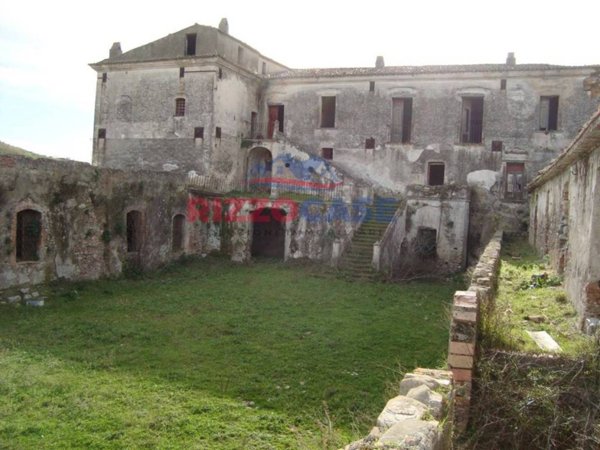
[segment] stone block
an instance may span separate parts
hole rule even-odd
[[[435,378],[433,376],[417,374],[410,373],[406,375],[400,383],[399,395],[405,395],[412,389],[416,387],[424,385],[431,389],[435,389],[441,386],[447,386],[450,382],[443,384]]]
[[[9,304],[17,303],[21,301],[21,296],[19,295],[14,295],[16,296],[11,296],[7,297],[7,300]]]
[[[449,345],[449,354],[466,355],[473,356],[475,353],[475,345],[471,343],[451,341]]]
[[[421,385],[410,390],[406,395],[407,397],[412,398],[419,401],[424,404],[429,408],[432,415],[438,420],[440,420],[442,416],[443,406],[443,396],[440,394],[433,391],[425,385]]]
[[[475,323],[466,322],[452,321],[450,333],[451,341],[458,342],[475,343],[477,332],[477,328]]]
[[[469,369],[473,368],[474,360],[473,356],[461,355],[450,354],[448,358],[448,365],[452,368],[458,368]]]
[[[413,372],[414,375],[426,375],[436,379],[436,381],[444,385],[449,385],[452,379],[452,372],[448,370],[433,369],[425,368],[416,368]]]
[[[477,307],[477,296],[476,292],[472,291],[455,291],[453,303],[454,307],[464,307],[468,308]]]
[[[452,316],[453,320],[455,320],[463,322],[477,322],[477,313],[478,312],[474,311],[454,310]]]
[[[440,447],[441,435],[437,421],[424,421],[416,419],[411,419],[396,424],[388,429],[382,436],[377,444],[376,448],[392,448],[422,450],[432,450]]]
[[[455,382],[455,383],[459,382],[463,382],[466,381],[471,382],[472,378],[472,370],[470,369],[453,368],[452,371]]]
[[[30,293],[30,288],[23,288],[19,289],[20,293],[24,295]]]
[[[408,397],[400,395],[388,401],[384,409],[379,416],[377,420],[377,426],[381,431],[385,431],[397,423],[410,419],[420,419],[422,416],[428,409],[423,403]]]

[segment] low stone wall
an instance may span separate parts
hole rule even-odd
[[[405,375],[399,386],[399,395],[389,400],[377,420],[376,425],[367,436],[346,446],[343,450],[362,450],[396,448],[409,449],[422,449],[441,450],[450,447],[451,431],[451,420],[447,420],[452,410],[450,403],[452,388],[452,374],[448,371],[418,368],[413,372]]]
[[[489,308],[493,306],[499,270],[501,244],[503,233],[500,231],[495,233],[483,252],[478,263],[473,272],[470,285],[467,291],[457,291],[454,296],[448,355],[448,366],[453,375],[454,383],[454,423],[456,431],[464,431],[468,423],[471,398],[473,372],[476,365],[476,358],[477,338],[481,307]]]

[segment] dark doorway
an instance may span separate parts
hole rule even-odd
[[[285,246],[285,224],[286,212],[280,209],[264,208],[255,210],[252,214],[253,226],[253,232],[251,250],[252,257],[266,257],[283,259],[285,254],[284,250]]]
[[[443,185],[444,183],[445,167],[444,163],[428,163],[428,173],[427,184],[433,186],[439,185]]]
[[[185,216],[182,214],[178,214],[173,217],[172,234],[172,251],[177,252],[183,250],[184,242],[184,238]]]
[[[270,151],[262,147],[258,147],[251,150],[248,156],[247,169],[247,177],[248,189],[253,192],[259,192],[267,194],[271,194],[272,172],[272,155]]]
[[[39,251],[41,239],[41,213],[34,210],[29,209],[18,212],[17,216],[16,253],[16,261],[35,261],[39,260]]]
[[[133,210],[128,212],[126,218],[127,247],[127,252],[137,252],[141,249],[142,233],[142,215],[140,211]]]
[[[269,105],[268,131],[268,139],[272,139],[274,133],[275,127],[275,123],[278,122],[278,131],[283,133],[284,129],[284,105]]]

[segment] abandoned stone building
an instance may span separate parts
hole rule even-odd
[[[586,91],[585,82],[599,66],[570,67],[541,64],[518,64],[511,52],[504,63],[452,66],[386,67],[381,56],[372,68],[290,69],[230,35],[226,18],[216,28],[196,24],[125,53],[115,42],[107,59],[90,65],[97,73],[92,167],[75,163],[14,158],[0,160],[0,224],[8,248],[0,258],[0,284],[8,286],[59,278],[94,278],[119,273],[128,265],[151,268],[185,254],[202,254],[220,250],[238,262],[262,255],[284,258],[309,258],[343,266],[357,277],[373,268],[399,277],[417,261],[430,270],[446,273],[464,270],[468,257],[500,227],[510,231],[525,231],[528,221],[526,181],[567,146],[600,103]]]

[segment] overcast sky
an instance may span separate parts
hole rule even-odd
[[[600,64],[600,47],[598,40],[600,2],[591,0],[573,0],[560,2],[531,0],[492,2],[481,0],[430,1],[374,0],[367,2],[313,0],[289,1],[258,1],[240,0],[143,2],[104,0],[100,2],[0,0],[0,140],[45,155],[91,161],[95,86],[96,74],[87,64],[108,58],[108,51],[113,41],[120,41],[124,52],[196,23],[216,27],[223,16],[228,18],[231,34],[269,57],[294,68],[319,67],[356,67],[373,66],[377,55],[383,55],[387,65],[503,63],[509,50],[516,53],[517,63],[547,63],[569,65]]]

